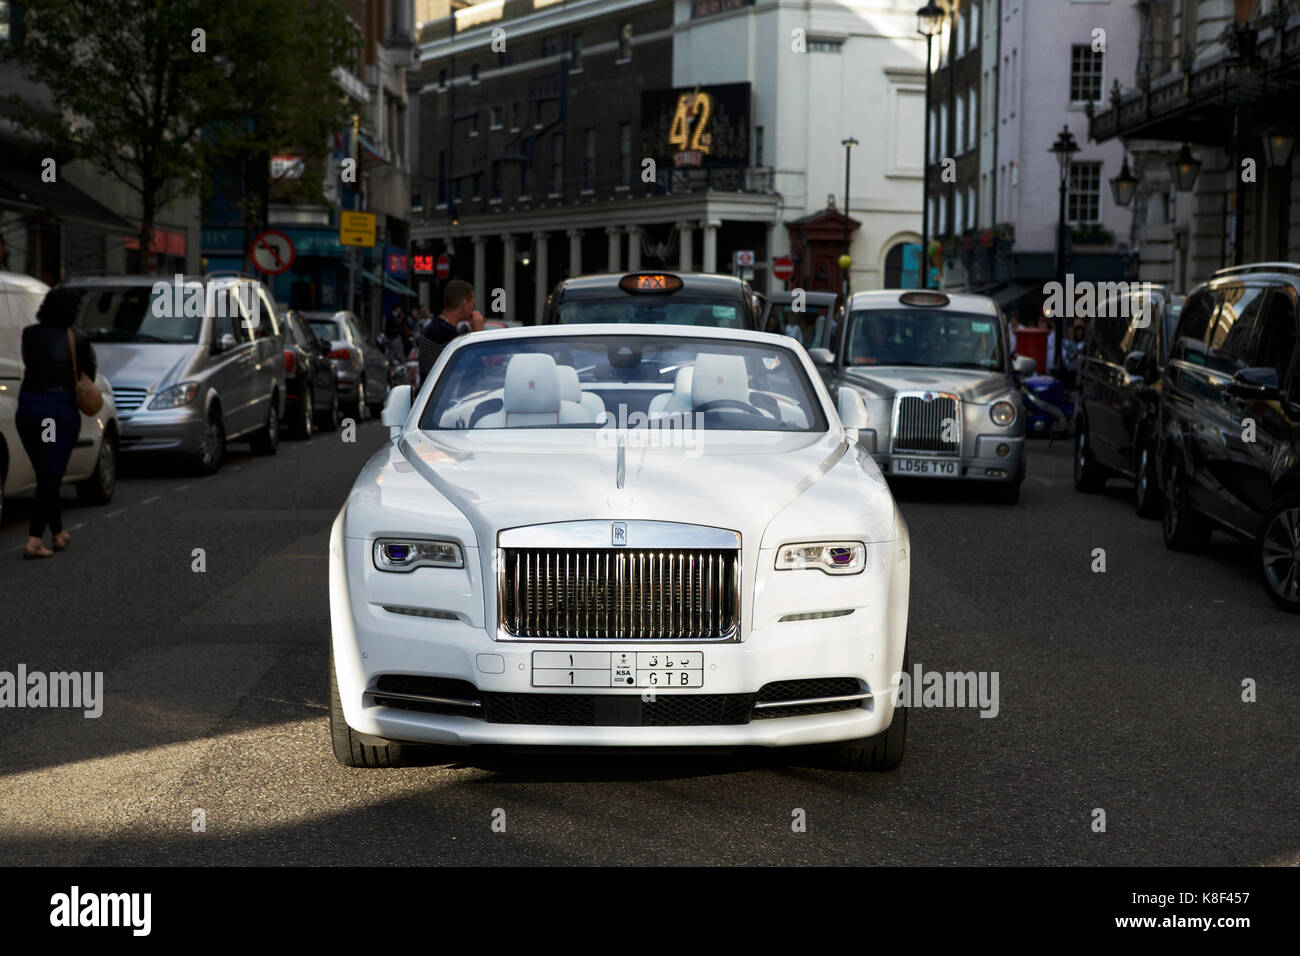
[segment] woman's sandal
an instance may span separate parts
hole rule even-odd
[[[70,540],[70,534],[65,531],[53,536],[53,551],[62,551],[66,549]]]
[[[30,545],[24,545],[22,553],[24,559],[32,559],[47,558],[53,555],[53,551],[45,547],[42,542],[38,549],[31,548]]]

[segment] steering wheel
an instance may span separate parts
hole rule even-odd
[[[727,409],[735,410],[766,418],[761,409],[747,402],[734,399],[716,399],[694,407],[693,412],[704,413]]]

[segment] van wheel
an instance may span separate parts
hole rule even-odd
[[[294,437],[303,440],[310,439],[315,425],[315,412],[311,388],[304,388],[298,404],[298,415],[294,430]]]
[[[1161,516],[1163,509],[1162,494],[1156,464],[1156,457],[1150,438],[1142,439],[1135,469],[1136,478],[1135,487],[1135,503],[1136,513],[1142,518],[1156,518]]]
[[[324,432],[332,432],[337,430],[341,421],[342,413],[336,387],[331,394],[330,405],[320,423],[320,430]]]
[[[209,413],[204,435],[198,454],[194,457],[194,465],[199,474],[207,476],[215,474],[220,468],[225,455],[225,433],[220,408],[213,408]]]
[[[1192,551],[1203,547],[1210,537],[1211,529],[1205,518],[1195,512],[1190,503],[1189,481],[1183,461],[1176,455],[1168,465],[1165,483],[1162,526],[1164,542],[1169,549],[1177,551]]]
[[[279,441],[279,417],[276,405],[276,397],[272,396],[268,410],[266,424],[250,438],[250,447],[255,454],[264,455],[275,454],[278,449]]]
[[[94,470],[90,477],[76,486],[78,499],[84,504],[97,505],[106,504],[112,499],[115,489],[117,470],[117,448],[116,435],[110,430],[104,434]]]
[[[390,742],[385,746],[374,746],[363,744],[347,724],[345,719],[338,687],[333,653],[331,644],[329,664],[330,678],[330,699],[329,726],[334,756],[339,763],[346,767],[386,768],[403,766],[409,758],[411,748],[397,742]]]
[[[1086,419],[1080,419],[1076,429],[1074,445],[1074,462],[1073,466],[1074,484],[1077,491],[1085,493],[1096,493],[1104,488],[1106,481],[1106,473],[1096,461],[1092,451]]]
[[[1290,495],[1278,500],[1265,517],[1255,543],[1257,566],[1265,591],[1278,607],[1288,612],[1300,614],[1300,496]]]

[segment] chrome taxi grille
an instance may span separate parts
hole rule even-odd
[[[118,413],[132,412],[138,409],[142,404],[147,393],[147,389],[143,388],[112,386],[114,404]]]
[[[959,454],[961,444],[959,406],[956,396],[933,393],[932,398],[927,402],[923,395],[901,395],[896,399],[893,447],[894,452],[919,452],[935,454]],[[945,422],[952,423],[945,428]]]
[[[726,640],[735,636],[739,614],[739,551],[710,549],[666,550],[610,548],[576,548],[568,549],[506,548],[501,576],[501,625],[512,637],[563,638],[579,640]]]

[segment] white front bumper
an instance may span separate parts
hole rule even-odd
[[[591,747],[690,747],[795,746],[857,739],[883,732],[892,721],[894,676],[901,670],[906,634],[910,557],[905,529],[898,540],[873,546],[876,559],[853,586],[815,570],[762,574],[761,587],[744,606],[744,641],[727,643],[654,642],[560,643],[495,641],[495,607],[484,608],[481,564],[476,549],[467,549],[465,569],[420,569],[404,576],[376,571],[370,563],[368,542],[342,537],[342,515],[331,534],[330,587],[333,653],[345,718],[353,731],[386,739],[437,744]],[[753,720],[745,724],[678,726],[575,726],[491,723],[479,718],[429,714],[375,704],[366,694],[383,674],[445,677],[468,681],[486,693],[629,694],[625,688],[533,688],[530,656],[534,650],[563,651],[628,650],[694,651],[704,653],[704,684],[699,689],[655,692],[660,698],[673,694],[752,694],[770,682],[829,677],[856,677],[873,696],[857,709],[818,715]],[[418,617],[386,611],[383,605],[438,607],[458,615],[456,620]],[[778,622],[782,615],[851,606],[852,614],[819,620]],[[754,588],[755,573],[749,569],[743,587]]]

